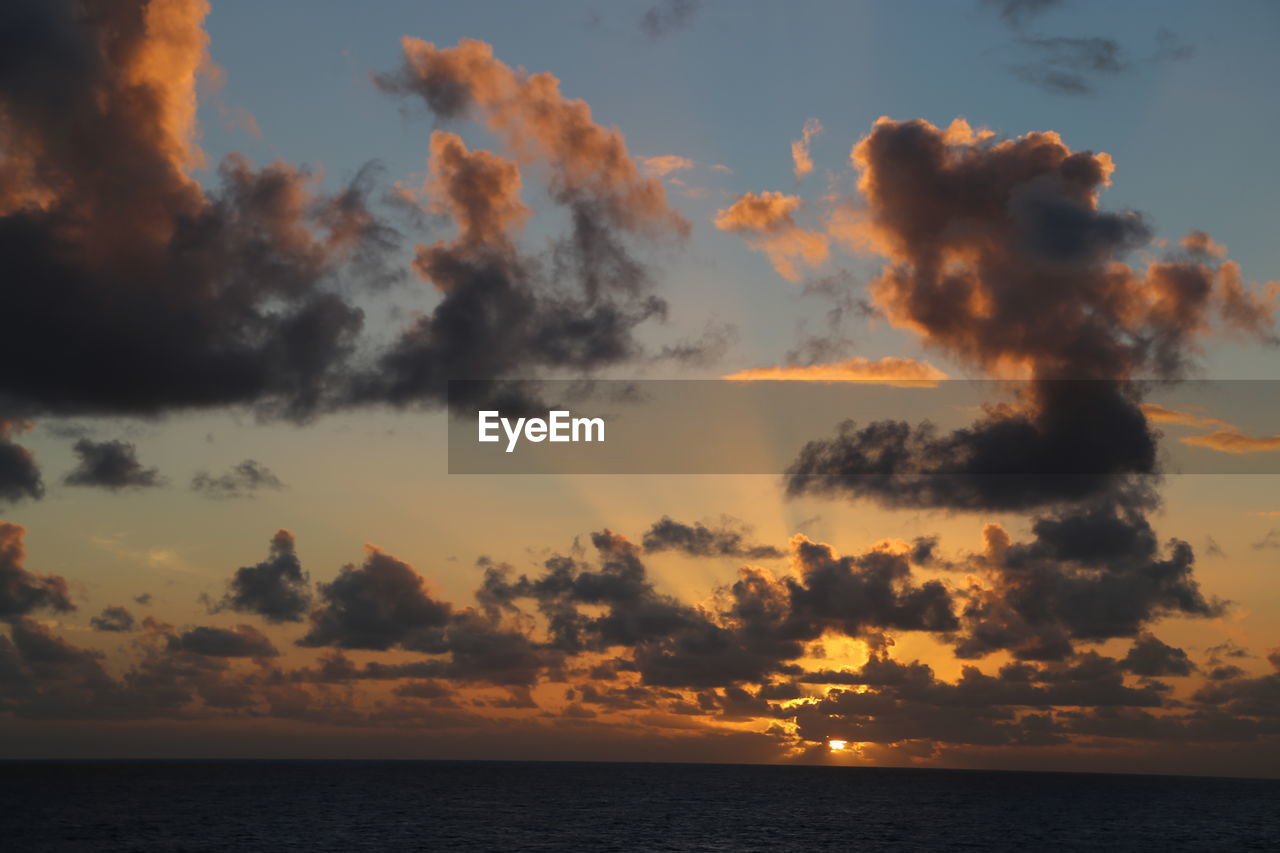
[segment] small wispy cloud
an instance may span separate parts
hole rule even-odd
[[[796,180],[800,180],[813,171],[814,167],[810,152],[812,139],[824,130],[819,120],[815,118],[809,118],[804,124],[801,138],[791,143],[791,152]]]

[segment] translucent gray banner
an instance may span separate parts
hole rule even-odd
[[[1280,380],[1234,380],[1171,382],[927,380],[829,382],[709,380],[481,381],[450,381],[449,472],[456,474],[781,474],[800,476],[1216,474],[1280,474]]]

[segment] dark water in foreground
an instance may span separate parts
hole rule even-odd
[[[0,763],[0,848],[17,853],[45,851],[382,851],[415,850],[745,851],[1054,850],[1276,850],[1280,840],[1280,781],[845,768],[756,766],[449,762],[168,762]]]

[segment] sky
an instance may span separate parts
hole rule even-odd
[[[1280,12],[1273,3],[1096,3],[1073,0],[742,5],[692,0],[604,3],[58,2],[8,3],[0,17],[0,290],[0,757],[399,757],[786,762],[1271,776],[1280,773],[1280,508],[1277,492],[1280,251],[1274,239],[1275,40]],[[812,441],[784,474],[450,474],[447,381],[486,380],[493,405],[536,392],[524,379],[711,380],[863,382],[885,394],[932,395],[949,379],[990,380],[992,399],[913,414],[784,406],[743,431],[778,422]]]

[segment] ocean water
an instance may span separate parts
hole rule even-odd
[[[1257,780],[822,767],[498,762],[183,761],[179,762],[7,762],[0,765],[0,849],[17,853],[45,851],[342,851],[532,850],[597,851],[889,851],[944,850],[1239,851],[1280,849],[1280,782]]]

